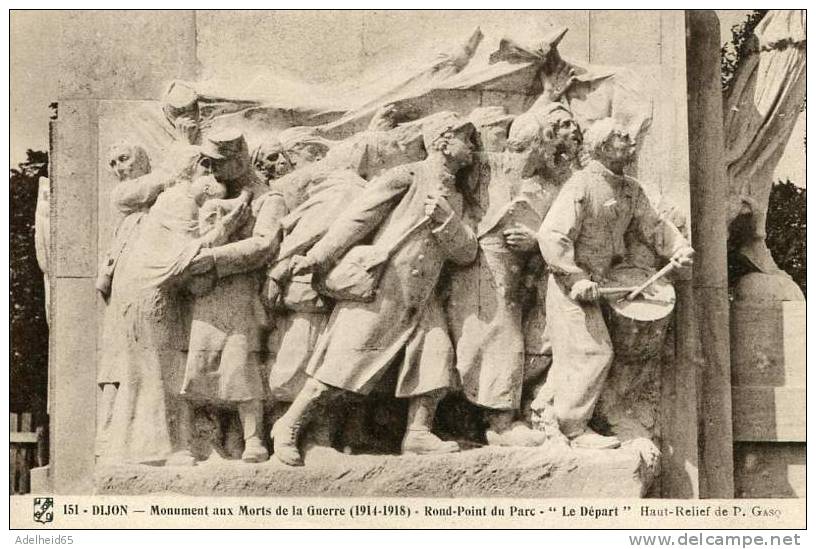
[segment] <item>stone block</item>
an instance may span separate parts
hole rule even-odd
[[[68,278],[58,277],[55,282],[55,302],[51,336],[58,344],[53,347],[54,354],[51,358],[55,380],[50,397],[50,461],[52,486],[56,493],[88,493],[92,486],[96,416],[96,322],[94,313],[97,299],[93,278]]]
[[[55,13],[59,21],[59,100],[92,98],[117,99],[155,99],[161,94],[168,81],[176,78],[191,79],[195,77],[197,68],[196,53],[196,14],[191,10],[70,10]]]
[[[53,145],[54,182],[51,189],[52,211],[51,229],[52,233],[52,276],[57,277],[65,276],[84,277],[96,276],[97,196],[96,173],[97,158],[96,141],[97,115],[95,101],[61,101],[59,107],[59,115]]]
[[[484,448],[446,455],[424,456],[346,455],[327,448],[315,448],[307,452],[305,466],[296,468],[283,465],[274,458],[262,464],[246,464],[236,461],[208,461],[190,468],[135,466],[98,467],[96,474],[96,494],[103,495],[169,492],[203,496],[311,496],[332,497],[366,496],[453,497],[481,497],[548,498],[552,497],[631,498],[642,497],[652,480],[652,472],[645,467],[638,451],[632,446],[618,450],[596,451],[563,449],[558,447],[522,448]]]
[[[804,387],[806,370],[805,357],[806,325],[805,320],[806,306],[805,302],[785,301],[774,302],[737,300],[731,303],[731,331],[732,379],[735,386],[774,386]]]
[[[734,441],[806,441],[806,389],[802,387],[735,386],[732,390],[734,431]]]
[[[465,12],[198,12],[189,19],[189,12],[134,15],[135,28],[144,32],[145,48],[133,46],[131,29],[109,40],[115,22],[130,14],[88,12],[85,20],[76,14],[63,28],[65,43],[84,52],[110,40],[109,58],[78,59],[74,52],[66,54],[66,67],[78,73],[63,84],[68,97],[156,98],[164,81],[193,74],[196,52],[209,73],[227,78],[235,70],[246,77],[246,67],[279,67],[282,81],[291,73],[299,79],[326,84],[352,79],[403,51],[412,59],[422,53],[411,48],[418,43],[450,45],[452,34],[461,30],[463,38],[478,24],[493,39],[512,35],[519,25],[562,24],[571,28],[559,48],[566,59],[581,65],[609,58],[609,63],[648,67],[649,95],[676,97],[653,125],[656,138],[650,150],[655,159],[644,174],[661,185],[676,175],[676,193],[667,198],[688,201],[688,165],[685,99],[684,31],[682,15],[671,14],[674,26],[665,27],[663,14],[639,14],[637,24],[647,30],[640,37],[624,40],[608,29],[606,17],[591,17],[587,11]],[[549,450],[507,450],[484,448],[450,456],[400,458],[393,456],[350,456],[312,451],[304,469],[288,469],[276,464],[209,463],[189,470],[145,467],[98,469],[95,488],[101,493],[143,493],[166,490],[202,494],[314,495],[455,495],[637,497],[644,494],[652,477],[643,471],[642,458],[630,449],[600,453],[554,453]],[[109,183],[100,153],[132,120],[138,101],[100,101],[94,116],[68,110],[65,120],[77,119],[77,142],[60,139],[56,147],[76,147],[64,167],[77,203],[75,217],[92,227],[90,233],[65,225],[64,275],[84,278],[60,279],[58,302],[62,308],[56,372],[57,384],[73,377],[69,388],[58,387],[61,439],[54,473],[58,490],[87,491],[88,472],[93,469],[93,398],[95,371],[91,350],[96,348],[95,329],[79,319],[80,308],[91,318],[96,300],[92,285],[99,253],[106,247],[112,226],[108,202]],[[694,484],[689,490],[668,488],[665,495],[696,495],[697,442],[694,374],[692,362],[675,367],[671,425],[683,432],[661,434],[672,457],[663,464],[674,471],[677,484]],[[468,98],[429,96],[429,110],[457,107],[465,112],[480,104],[512,103],[511,112],[524,96],[517,89],[468,92]],[[688,350],[690,330],[678,329],[678,347]],[[96,36],[79,28],[82,20],[99,29]],[[632,13],[611,16],[623,21]],[[144,69],[155,61],[155,73]],[[678,50],[669,56],[668,43]],[[61,207],[70,212],[70,200]],[[670,133],[676,141],[662,139]],[[78,480],[69,485],[70,474]]]
[[[590,51],[589,59],[591,63],[602,65],[625,65],[629,64],[644,65],[656,63],[660,59],[661,37],[660,14],[655,12],[643,12],[636,14],[627,10],[589,10],[588,15],[590,33],[589,37]]]
[[[51,484],[50,473],[50,466],[44,466],[32,468],[30,471],[31,493],[34,494],[47,494],[53,491]]]
[[[804,498],[806,494],[806,443],[739,442],[735,446],[735,495],[741,498]]]

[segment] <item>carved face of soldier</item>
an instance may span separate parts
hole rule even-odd
[[[594,124],[589,131],[587,141],[590,154],[613,173],[622,174],[624,169],[634,158],[636,150],[636,142],[627,130],[611,119],[604,119]]]
[[[517,117],[511,126],[506,145],[507,157],[512,170],[516,172],[520,177],[531,177],[542,164],[543,160],[543,145],[540,124],[534,115],[526,113]]]
[[[560,178],[568,176],[577,164],[583,142],[583,138],[579,127],[570,114],[563,110],[557,110],[547,115],[545,122],[544,138],[545,146],[544,164],[554,177]]]
[[[565,148],[564,154],[572,158],[576,157],[580,151],[583,140],[580,128],[569,113],[562,111],[552,114],[550,120],[552,130],[556,138]]]
[[[382,132],[373,132],[370,138],[366,159],[364,178],[369,179],[388,169],[400,165],[422,160],[426,155],[421,133],[407,134],[398,139]]]
[[[472,134],[469,129],[459,129],[459,130],[443,134],[436,142],[440,151],[444,154],[449,164],[456,168],[461,168],[471,165],[473,158],[473,154],[475,147]]]
[[[636,144],[627,131],[618,129],[614,131],[610,137],[606,140],[601,148],[605,162],[613,164],[617,164],[625,166],[631,162],[634,156]]]
[[[262,176],[267,182],[281,177],[292,171],[294,167],[282,150],[279,144],[271,146],[261,145],[255,153],[253,157],[253,166]]]
[[[150,166],[149,159],[145,151],[142,147],[123,143],[119,143],[112,146],[109,151],[108,159],[108,165],[110,169],[119,181],[123,181],[138,178],[150,172]]]

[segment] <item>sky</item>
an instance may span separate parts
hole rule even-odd
[[[57,54],[59,29],[56,19],[49,20],[40,13],[29,11],[11,11],[11,74],[10,97],[11,105],[10,122],[11,126],[10,163],[12,167],[24,160],[26,149],[45,150],[48,145],[48,123],[50,112],[48,105],[57,99],[58,85],[56,79],[47,77],[52,74],[58,74],[56,64],[59,58]],[[805,186],[805,153],[804,149],[805,117],[803,113],[797,122],[787,148],[775,172],[775,179],[789,179],[801,186]],[[732,26],[744,20],[749,10],[716,10],[721,22],[721,44],[730,40]]]

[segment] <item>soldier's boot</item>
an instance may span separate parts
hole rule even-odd
[[[513,421],[514,411],[511,410],[493,411],[487,413],[488,427],[485,433],[486,439],[489,445],[496,446],[530,447],[542,445],[547,439],[547,435],[540,431],[534,430],[524,423],[520,421]]]
[[[598,433],[587,427],[584,430],[568,436],[571,446],[576,448],[595,449],[612,449],[620,447],[620,440],[614,436],[605,436]]]
[[[436,408],[444,393],[440,392],[434,392],[414,397],[410,400],[408,414],[408,426],[401,447],[403,454],[441,454],[458,452],[460,449],[458,444],[454,441],[443,441],[432,433],[431,429]]]
[[[303,459],[298,447],[298,441],[302,428],[308,424],[320,403],[330,392],[332,388],[311,377],[306,383],[285,414],[274,423],[270,435],[272,440],[274,456],[283,463],[292,466],[303,466]]]
[[[238,410],[243,432],[244,442],[244,449],[242,455],[243,462],[256,463],[268,460],[269,454],[267,450],[263,445],[260,438],[263,418],[263,408],[262,403],[258,400],[239,403]]]
[[[328,402],[323,402],[316,413],[314,419],[310,424],[304,435],[305,440],[304,445],[308,448],[314,447],[333,448],[336,428],[337,426],[337,415],[335,410],[330,406]]]

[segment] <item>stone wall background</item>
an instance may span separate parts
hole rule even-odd
[[[99,315],[89,319],[88,311],[103,309],[94,289],[98,251],[111,229],[105,199],[111,180],[98,163],[110,140],[109,122],[99,122],[124,102],[158,100],[167,82],[176,78],[195,80],[214,76],[234,82],[236,92],[258,74],[301,79],[329,86],[357,77],[374,78],[385,71],[404,70],[445,46],[463,39],[479,24],[487,38],[498,40],[504,30],[534,29],[538,25],[565,25],[570,29],[558,49],[566,59],[581,65],[600,63],[630,67],[643,76],[655,101],[652,127],[643,148],[639,175],[650,193],[678,208],[688,219],[689,175],[686,97],[685,22],[683,12],[591,12],[586,11],[530,12],[513,11],[409,12],[234,12],[186,11],[99,12],[56,12],[59,50],[59,116],[54,142],[54,209],[53,238],[56,263],[52,289],[54,302],[52,372],[56,373],[52,404],[54,442],[53,474],[57,491],[77,493],[88,490],[92,478],[95,413],[88,399],[95,391],[95,355]],[[672,459],[683,465],[688,450],[696,443],[696,430],[671,434]],[[674,381],[663,392],[672,392]],[[72,383],[59,382],[69,376]]]

